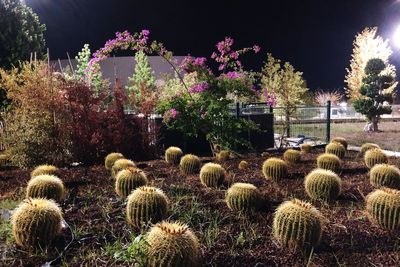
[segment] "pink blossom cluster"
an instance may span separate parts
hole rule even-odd
[[[235,79],[243,77],[243,74],[235,71],[231,71],[227,73],[226,72],[225,76],[230,79]]]
[[[272,106],[272,107],[276,106],[277,102],[277,97],[274,91],[270,92],[269,93],[267,86],[265,89],[264,87],[263,94],[264,98],[265,96],[266,103],[268,106]]]
[[[207,69],[207,64],[206,66],[207,59],[204,57],[196,57],[196,58],[189,55],[185,57],[180,66],[181,68],[187,72],[191,72],[195,71],[196,68],[202,68]]]
[[[171,110],[166,111],[163,115],[163,119],[165,122],[169,122],[171,119],[175,119],[178,115],[178,111],[174,108],[169,109]]]
[[[189,87],[189,92],[192,93],[201,93],[208,89],[209,87],[207,83],[207,82],[204,81],[200,83],[191,87],[190,89]]]

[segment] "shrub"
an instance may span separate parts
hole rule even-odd
[[[58,170],[58,168],[52,165],[38,165],[40,166],[35,167],[33,171],[31,173],[31,178],[33,178],[37,176],[42,175],[48,174],[49,175],[53,175],[57,174]]]
[[[232,153],[228,150],[221,150],[218,154],[217,152],[216,159],[219,161],[225,161],[229,159],[231,154]]]
[[[290,163],[296,163],[300,162],[301,156],[299,151],[297,150],[291,149],[287,149],[289,150],[286,150],[283,156],[284,160]]]
[[[322,215],[317,209],[310,204],[297,199],[283,202],[276,210],[274,215],[272,231],[274,236],[282,246],[292,249],[308,250],[312,247],[316,247],[320,241],[322,233]]]
[[[331,170],[332,171],[336,173],[339,173],[341,170],[341,163],[340,159],[336,155],[328,153],[324,153],[324,154],[319,155],[317,159],[317,167],[321,169]]]
[[[306,176],[305,181],[305,189],[307,193],[311,199],[320,199],[325,201],[329,201],[334,200],[340,195],[341,191],[341,180],[338,175],[333,172],[333,171],[321,169],[315,169]]]
[[[183,156],[180,161],[180,168],[182,172],[186,175],[190,175],[193,174],[198,173],[201,164],[200,160],[197,156],[190,154],[186,154],[188,155]]]
[[[124,156],[120,153],[113,152],[113,153],[108,154],[105,159],[105,167],[107,170],[111,170],[113,165],[114,165],[115,161],[119,160],[124,158]]]
[[[260,199],[260,193],[256,186],[248,183],[234,183],[228,190],[226,196],[226,201],[229,208],[234,211],[243,211],[252,210],[256,209],[259,203]]]
[[[300,147],[302,153],[308,153],[312,150],[312,146],[309,144],[301,144]]]
[[[331,142],[334,142],[339,143],[344,146],[344,147],[347,151],[348,145],[348,143],[346,139],[342,137],[336,137],[332,139]]]
[[[175,147],[171,146],[165,152],[165,158],[166,162],[170,163],[171,164],[178,165],[182,156],[183,156],[183,152],[182,151],[179,147]]]
[[[148,181],[146,176],[143,171],[135,167],[128,167],[118,172],[116,176],[115,189],[116,193],[122,198],[126,198],[131,192],[133,190],[141,186],[142,186],[146,185]]]
[[[226,176],[226,172],[224,168],[221,165],[213,163],[207,163],[201,168],[200,173],[200,179],[202,184],[208,187],[219,187],[223,182]]]
[[[361,154],[366,154],[364,153],[370,149],[375,148],[380,149],[380,148],[377,144],[371,143],[364,143],[361,147]]]
[[[268,180],[272,180],[276,182],[280,181],[282,179],[286,178],[288,174],[288,167],[286,163],[282,160],[277,158],[270,158],[263,162],[262,170],[264,177]]]
[[[383,189],[378,189],[369,194],[366,199],[366,209],[368,213],[371,217],[371,220],[379,225],[384,228],[390,230],[400,230],[400,191],[395,189],[381,188]]]
[[[336,142],[331,142],[326,146],[325,151],[327,153],[333,154],[340,158],[340,159],[344,158],[346,151],[345,147],[341,144]]]
[[[192,267],[200,266],[200,258],[201,254],[200,247],[198,240],[191,230],[185,225],[178,222],[169,222],[163,221],[152,227],[148,234],[147,238],[148,248],[147,253],[148,259],[147,266],[181,267],[188,266],[194,266]]]
[[[126,159],[117,159],[112,167],[111,172],[112,172],[111,175],[112,178],[115,178],[118,173],[119,172],[124,169],[125,169],[129,167],[136,167],[136,165],[132,160]]]
[[[246,161],[242,161],[244,160],[240,161],[239,166],[238,164],[238,169],[243,170],[247,169],[249,167],[249,163]]]
[[[58,203],[63,200],[65,195],[65,191],[63,183],[59,178],[53,175],[40,175],[36,176],[29,181],[26,192],[26,198],[39,198],[52,199]]]
[[[393,165],[383,164],[375,164],[370,171],[370,181],[371,185],[377,188],[384,187],[396,189],[400,189],[400,171],[397,167]]]
[[[374,149],[370,149],[365,152],[364,159],[366,166],[371,169],[374,165],[379,164],[383,164],[388,163],[388,157],[384,153],[383,151],[379,149],[373,148]]]
[[[56,236],[60,233],[61,229],[62,214],[60,209],[53,200],[40,199],[29,199],[22,202],[14,212],[12,216],[12,228],[14,237],[17,245],[27,249],[45,247],[49,246]]]

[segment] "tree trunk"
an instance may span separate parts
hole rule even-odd
[[[378,118],[377,116],[373,116],[371,121],[372,123],[372,128],[373,132],[378,132]]]

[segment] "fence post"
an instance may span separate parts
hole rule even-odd
[[[239,118],[240,116],[240,103],[238,102],[236,102],[236,118]]]
[[[331,102],[329,99],[327,102],[327,109],[326,126],[326,143],[329,143],[330,141],[331,122]]]

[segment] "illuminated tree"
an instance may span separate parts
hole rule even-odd
[[[152,87],[154,83],[155,79],[152,69],[149,63],[148,56],[141,50],[139,50],[135,55],[135,61],[136,63],[133,75],[132,76],[127,79],[129,79],[129,83],[130,85],[126,87],[128,94],[132,94],[132,93],[136,95],[140,94],[140,86]]]

